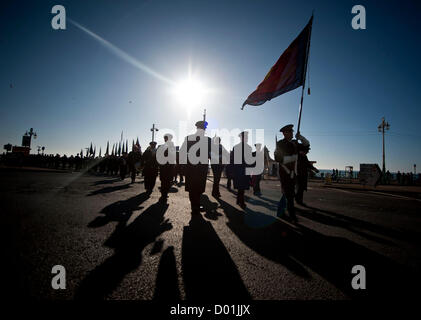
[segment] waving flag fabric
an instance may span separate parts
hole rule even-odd
[[[270,70],[263,81],[258,86],[256,90],[248,96],[247,100],[242,104],[242,110],[246,104],[257,106],[269,101],[273,98],[292,90],[304,84],[305,80],[306,64],[313,18],[312,16],[307,25],[299,35],[283,53],[275,64]]]

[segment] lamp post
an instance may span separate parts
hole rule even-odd
[[[382,137],[383,153],[383,160],[382,171],[384,175],[385,173],[385,135],[385,129],[388,130],[390,129],[390,126],[388,122],[386,122],[384,117],[383,116],[382,121],[378,127],[378,131],[382,133]]]
[[[37,136],[36,132],[34,132],[33,128],[30,128],[29,132],[27,131],[25,132],[24,137],[22,142],[22,146],[26,146],[30,148],[31,144],[32,135],[36,140]],[[29,139],[25,139],[25,137],[29,137]]]

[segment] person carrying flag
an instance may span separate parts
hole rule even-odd
[[[297,131],[296,138],[298,140],[293,140],[293,124],[288,124],[280,129],[284,136],[284,139],[278,141],[276,146],[275,155],[274,153],[275,159],[279,164],[279,173],[282,192],[286,199],[286,204],[290,218],[293,223],[297,223],[297,218],[295,212],[294,200],[296,179],[297,175],[297,164],[299,151],[305,147],[309,146],[309,141],[298,132]],[[282,196],[278,206],[278,216],[282,215]],[[298,143],[299,139],[302,143]]]

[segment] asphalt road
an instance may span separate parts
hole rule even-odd
[[[245,211],[235,205],[235,194],[221,186],[222,198],[218,201],[210,196],[211,181],[202,200],[206,210],[199,218],[191,218],[188,196],[183,187],[172,187],[167,206],[159,203],[159,179],[152,195],[148,197],[144,194],[143,179],[139,179],[133,184],[113,177],[86,175],[78,173],[14,172],[1,171],[0,176],[3,257],[2,262],[3,288],[11,298],[50,299],[144,299],[170,300],[183,299],[209,302],[226,299],[244,302],[253,299],[263,300],[298,299],[398,299],[415,298],[410,290],[419,289],[421,212],[421,201],[414,199],[390,195],[326,188],[319,184],[311,184],[305,196],[306,206],[297,206],[299,224],[295,227],[274,217],[280,194],[278,181],[263,181],[261,198],[246,192],[248,207]],[[51,285],[53,265],[63,265],[66,271],[66,290],[54,290]],[[350,284],[354,275],[351,271],[354,265],[363,265],[366,271],[366,290],[354,290]]]

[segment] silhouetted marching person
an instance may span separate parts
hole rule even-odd
[[[128,168],[127,159],[127,154],[128,153],[124,152],[123,153],[119,160],[119,171],[121,180],[124,180],[126,176],[127,172],[127,166]]]
[[[164,135],[165,144],[159,146],[157,150],[157,158],[159,165],[159,173],[161,184],[161,195],[160,202],[166,203],[171,186],[174,175],[174,166],[176,162],[176,153],[174,144],[172,141],[172,136],[173,135],[169,134]],[[162,158],[165,157],[165,159]]]
[[[155,185],[158,174],[158,163],[156,159],[156,142],[150,142],[150,144],[143,154],[142,158],[143,168],[144,184],[147,194],[151,194]]]
[[[225,166],[225,172],[227,180],[227,188],[230,192],[231,189],[233,177],[234,171],[234,167],[232,161],[231,163],[231,159],[233,159],[232,150],[230,153],[230,159],[229,163]]]
[[[244,209],[246,208],[245,199],[244,195],[246,190],[250,189],[250,175],[246,175],[246,167],[248,166],[246,162],[246,155],[252,155],[251,146],[247,144],[248,138],[248,132],[244,131],[239,134],[241,140],[238,144],[234,146],[231,155],[231,164],[233,164],[233,172],[234,188],[238,190],[237,193],[237,203],[240,207]]]
[[[177,183],[177,176],[179,176],[180,177],[179,182],[180,184],[184,182],[183,172],[184,170],[184,165],[180,163],[179,158],[179,152],[180,151],[176,150],[176,164],[174,168],[174,183]]]
[[[261,190],[260,185],[262,174],[263,173],[258,172],[254,172],[252,176],[252,181],[253,191],[254,195],[261,195]],[[259,159],[263,159],[264,157],[262,148],[262,144],[258,143],[255,144],[256,150],[257,151],[253,152],[253,157],[255,157]]]
[[[307,153],[309,152],[310,148],[309,146],[302,146],[299,151],[298,155],[297,172],[297,188],[295,199],[298,204],[304,205],[303,198],[304,193],[307,189],[308,176],[309,170],[319,172],[319,170],[313,166],[310,162],[307,157]]]
[[[187,163],[185,166],[185,190],[189,193],[189,197],[191,204],[192,214],[199,214],[201,209],[203,209],[200,204],[200,197],[205,192],[208,167],[208,160],[210,159],[211,139],[204,135],[207,124],[205,121],[199,121],[195,124],[197,129],[196,133],[186,137],[180,150],[180,163],[183,164],[187,159]]]
[[[219,185],[222,172],[224,168],[224,164],[228,163],[229,155],[226,149],[222,146],[220,137],[215,137],[213,140],[213,145],[211,157],[211,166],[213,174],[213,181],[212,196],[216,198],[222,197],[219,190]]]
[[[295,224],[297,220],[295,213],[294,199],[295,193],[295,186],[297,171],[297,166],[298,154],[300,146],[309,146],[308,141],[297,132],[296,138],[302,141],[300,145],[297,140],[293,140],[293,125],[289,124],[280,129],[285,138],[277,142],[275,153],[275,159],[279,164],[279,173],[282,191],[286,198],[286,204],[290,218]],[[282,197],[278,206],[278,216],[282,214]]]
[[[135,144],[133,145],[133,149],[128,155],[128,164],[129,170],[131,177],[131,183],[134,183],[135,181],[137,171],[136,164],[141,162],[142,156],[142,154],[139,145]]]

